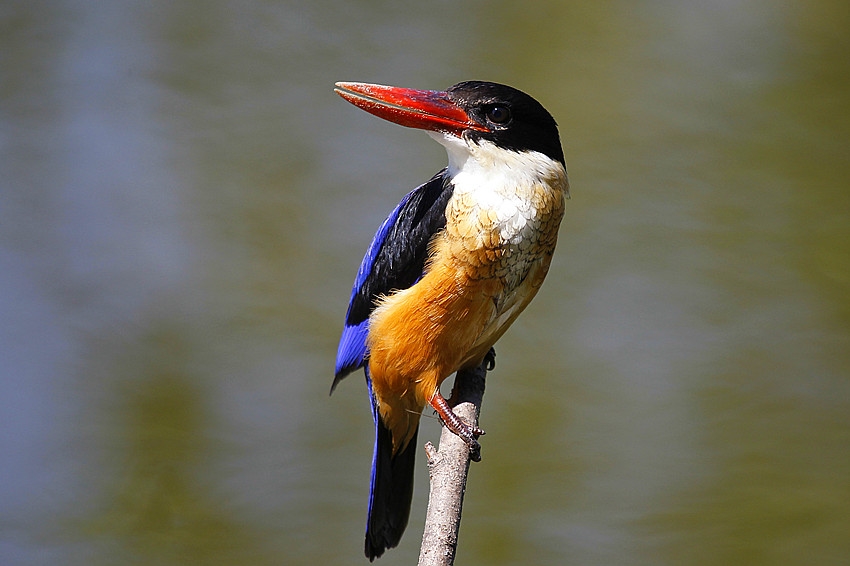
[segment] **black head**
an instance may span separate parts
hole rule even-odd
[[[464,131],[463,136],[472,141],[487,140],[499,147],[516,151],[528,150],[537,151],[565,165],[564,155],[561,145],[556,122],[549,112],[535,99],[521,91],[509,86],[496,83],[480,81],[465,81],[450,87],[446,92],[447,97],[465,111],[470,119],[485,127],[481,130],[468,129]]]

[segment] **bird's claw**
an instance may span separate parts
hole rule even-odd
[[[471,461],[477,462],[481,462],[481,444],[476,440],[474,439],[470,442],[468,442],[469,450],[469,457]]]
[[[496,353],[494,347],[491,347],[487,353],[484,358],[484,366],[486,371],[491,371],[495,369],[496,362],[495,364]]]
[[[438,413],[439,417],[444,426],[466,443],[470,451],[470,459],[477,462],[481,459],[480,453],[481,446],[477,439],[480,436],[486,434],[484,430],[478,427],[471,425],[459,417],[453,412],[450,414],[455,418],[450,418],[446,419]]]
[[[470,452],[470,459],[474,461],[480,461],[480,453],[481,447],[476,438],[485,434],[484,430],[468,423],[456,414],[441,395],[437,394],[431,402],[432,405],[444,426],[460,438],[468,445]]]

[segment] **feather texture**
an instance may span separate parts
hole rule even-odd
[[[446,223],[445,208],[453,190],[444,168],[427,182],[408,193],[384,221],[374,237],[362,261],[353,286],[349,305],[341,338],[339,343],[332,392],[341,379],[364,365],[367,351],[368,320],[380,297],[395,291],[408,288],[422,277],[428,253],[428,246],[434,235],[444,228]]]

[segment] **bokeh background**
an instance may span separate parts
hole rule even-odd
[[[539,99],[559,122],[573,187],[553,267],[539,296],[498,345],[498,368],[489,376],[483,411],[483,462],[472,466],[457,561],[467,565],[701,565],[850,564],[850,7],[846,0],[552,1],[32,1],[0,5],[0,559],[3,565],[360,564],[373,431],[362,376],[351,376],[328,398],[337,341],[354,273],[376,227],[404,194],[445,165],[444,150],[426,136],[376,119],[335,97],[332,83],[345,79],[437,90],[469,78],[514,84]],[[385,566],[416,563],[427,492],[427,471],[420,457],[412,520],[402,544],[379,561]],[[426,417],[419,440],[438,439],[439,424]]]

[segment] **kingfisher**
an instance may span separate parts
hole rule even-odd
[[[440,92],[352,82],[338,82],[334,91],[347,101],[372,114],[403,126],[424,130],[447,150],[448,166],[406,195],[379,227],[361,263],[355,279],[339,345],[331,394],[342,378],[363,367],[376,427],[364,553],[372,561],[398,544],[408,522],[412,498],[414,464],[420,417],[426,404],[434,409],[446,427],[466,441],[473,455],[480,446],[476,439],[485,432],[459,418],[439,390],[442,382],[459,370],[480,366],[490,354],[492,347],[536,295],[549,269],[570,188],[556,121],[538,101],[516,88],[491,82],[465,81]]]

